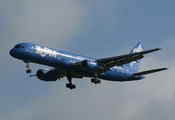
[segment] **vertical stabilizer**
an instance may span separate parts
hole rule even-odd
[[[134,61],[124,65],[130,69],[137,71],[138,71],[140,63],[141,60],[136,60],[138,61]],[[141,43],[141,41],[139,41],[136,45],[130,52],[130,54],[139,52],[143,51],[143,47]]]

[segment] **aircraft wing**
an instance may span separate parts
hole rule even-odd
[[[65,78],[63,77],[68,76],[66,74],[68,73],[61,71],[56,68],[55,68],[52,70],[50,71],[52,72],[56,74],[57,74],[58,78]],[[83,75],[74,73],[72,73],[71,76],[73,78],[83,78]]]
[[[66,77],[67,75],[66,74],[68,73],[58,70],[60,69],[55,68],[49,69],[51,70],[48,69],[49,72],[56,74],[58,79]],[[83,78],[83,75],[76,73],[72,73],[71,76],[73,78]],[[38,75],[36,74],[32,75],[28,76],[30,77],[35,77]]]
[[[165,70],[169,69],[167,68],[158,68],[160,69],[156,69],[144,71],[135,73],[132,75],[137,76],[144,75],[153,73]]]
[[[148,50],[135,53],[127,54],[119,56],[111,57],[108,58],[98,59],[95,61],[97,62],[103,66],[104,66],[105,69],[110,69],[112,67],[117,65],[118,66],[123,66],[125,64],[135,61],[137,62],[137,60],[141,59],[145,56],[142,55],[146,54],[160,50],[162,49],[160,48],[154,48],[156,49],[152,49]]]

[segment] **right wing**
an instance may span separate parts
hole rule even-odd
[[[137,62],[137,60],[142,59],[144,56],[146,54],[160,50],[162,49],[160,48],[154,48],[156,49],[152,49],[140,52],[128,54],[123,55],[119,56],[112,57],[100,59],[97,59],[96,62],[103,66],[104,69],[110,69],[112,67],[117,65],[118,66],[123,66],[125,64],[135,61]]]

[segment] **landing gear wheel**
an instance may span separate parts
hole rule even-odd
[[[32,72],[33,71],[29,69],[25,71],[27,72],[26,73],[28,74]]]
[[[77,85],[68,83],[67,82],[66,87],[70,89],[75,89],[77,87],[75,86]]]
[[[68,84],[67,82],[66,87],[69,88],[69,83]]]
[[[91,81],[92,83],[96,84],[100,84],[101,82],[101,80],[92,78]]]
[[[101,80],[98,79],[97,82],[99,85],[101,82]]]
[[[75,89],[76,87],[76,85],[74,84],[72,84],[72,77],[71,73],[67,73],[66,75],[69,83],[66,84],[66,87],[70,89]]]
[[[95,83],[95,79],[92,78],[91,81],[93,83]]]
[[[26,69],[27,67],[26,73],[28,74],[32,72],[32,70],[30,68],[30,61],[26,60],[23,60],[24,63],[26,63]]]
[[[74,85],[73,83],[72,88],[75,89],[76,87],[75,83]]]

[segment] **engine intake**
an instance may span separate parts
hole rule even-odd
[[[42,69],[38,70],[36,74],[38,79],[45,81],[56,81],[57,79],[57,75],[51,71],[49,70]]]
[[[87,60],[83,60],[81,63],[81,67],[84,71],[85,70],[87,69],[89,65]]]
[[[95,62],[90,61],[86,60],[83,60],[80,65],[83,70],[96,71],[100,71],[98,70],[104,69],[102,67]]]

